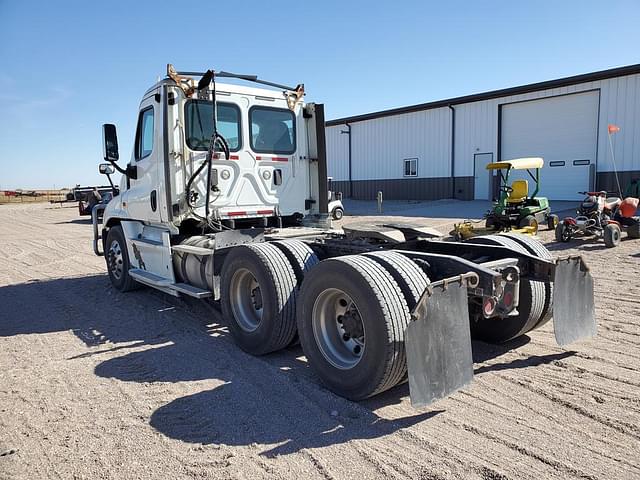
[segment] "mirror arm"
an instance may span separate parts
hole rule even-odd
[[[107,158],[106,159],[116,170],[122,174],[127,175],[127,170],[126,170],[122,168],[114,161]]]

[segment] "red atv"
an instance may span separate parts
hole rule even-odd
[[[629,236],[633,238],[640,238],[640,223],[637,217],[630,216],[626,213],[620,212],[619,208],[623,202],[619,197],[607,197],[607,192],[602,191],[598,192],[577,192],[586,195],[579,208],[576,217],[566,217],[558,223],[555,231],[556,241],[567,242],[577,234],[586,234],[604,238],[606,247],[616,247],[620,242],[622,229],[627,230]]]

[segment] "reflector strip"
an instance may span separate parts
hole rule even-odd
[[[246,211],[221,212],[221,216],[226,217],[224,216],[231,217],[241,216],[262,215],[273,215],[274,211],[271,209],[267,210],[259,210],[254,212]]]
[[[219,152],[216,152],[213,158],[218,159],[225,159],[223,154]],[[230,155],[229,158],[229,160],[239,160],[239,156],[237,155]]]
[[[272,157],[260,156],[256,156],[256,160],[261,161],[267,161],[284,162],[288,162],[288,157]]]

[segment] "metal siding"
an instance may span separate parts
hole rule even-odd
[[[440,108],[428,111],[412,113],[354,123],[352,125],[352,138],[353,180],[363,180],[403,178],[403,160],[409,158],[418,158],[418,178],[442,177],[450,175],[450,112],[448,108]]]
[[[636,122],[640,117],[640,74],[583,83],[550,89],[456,105],[455,158],[455,171],[457,177],[468,177],[460,183],[465,185],[463,196],[474,189],[467,182],[473,182],[473,154],[478,153],[494,153],[494,159],[498,160],[498,107],[502,104],[598,89],[600,94],[597,165],[597,172],[613,171],[607,135],[607,123],[614,123],[622,128],[614,137],[614,149],[618,171],[640,171],[640,126]],[[353,181],[381,179],[403,179],[403,158],[418,157],[418,178],[450,177],[450,111],[447,106],[433,109],[352,122]],[[348,140],[347,135],[340,135],[339,131],[347,127],[341,125],[327,127],[327,141],[329,174],[337,180],[346,180],[348,176],[347,154]],[[382,183],[359,183],[354,189],[355,198],[373,198]],[[437,181],[428,188],[437,188],[440,199],[451,196],[451,186]],[[432,195],[421,192],[424,185],[411,183],[410,195],[420,199],[422,195]],[[388,187],[405,189],[409,184],[400,182],[397,187],[395,182]],[[456,190],[460,181],[456,178]],[[598,174],[598,179],[606,177]]]
[[[455,170],[457,175],[473,175],[473,153],[493,152],[497,161],[498,121],[498,105],[503,104],[580,92],[596,89],[600,90],[600,103],[597,166],[598,172],[613,170],[607,135],[607,123],[614,123],[622,128],[614,137],[614,150],[616,157],[616,164],[619,171],[632,171],[640,169],[640,125],[635,122],[640,116],[640,74],[579,84],[564,87],[499,98],[456,106],[455,161]]]

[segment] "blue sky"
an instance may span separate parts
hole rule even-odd
[[[140,95],[165,72],[168,61],[183,70],[202,70],[209,68],[255,74],[263,78],[288,84],[305,83],[308,101],[324,102],[328,119],[557,78],[640,62],[640,1],[402,1],[232,2],[185,2],[111,1],[107,2],[0,0],[0,188],[48,188],[105,182],[96,172],[101,158],[101,123],[112,122],[118,126],[122,162],[129,161]]]

